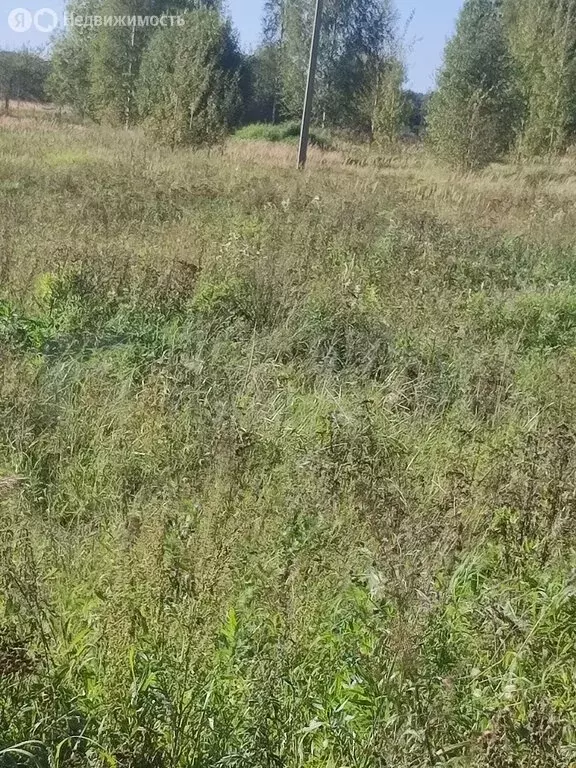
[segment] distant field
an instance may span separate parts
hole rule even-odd
[[[237,139],[212,152],[154,150],[140,134],[65,123],[56,116],[19,110],[0,121],[0,767],[206,768],[212,766],[311,768],[408,768],[440,764],[488,768],[570,766],[576,761],[576,249],[576,159],[568,157],[554,165],[494,166],[473,177],[447,173],[416,147],[388,156],[350,145],[328,153],[313,147],[307,172],[294,171],[294,146]]]

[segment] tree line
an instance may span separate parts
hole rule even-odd
[[[45,87],[50,69],[50,62],[33,51],[23,49],[19,51],[8,51],[0,50],[0,100],[4,109],[8,110],[10,100],[41,102],[45,97]]]
[[[453,164],[466,168],[480,167],[511,154],[519,158],[541,157],[560,154],[574,141],[576,130],[576,0],[466,0],[459,15],[455,34],[446,47],[443,66],[439,74],[437,88],[431,99],[427,117],[427,130],[430,143],[440,157]]]
[[[116,17],[132,20],[132,24],[71,25],[55,40],[51,58],[51,71],[46,88],[50,99],[96,121],[128,126],[140,124],[156,138],[171,145],[199,145],[217,142],[233,127],[246,122],[280,122],[297,118],[301,112],[315,0],[266,0],[260,45],[251,55],[242,54],[236,32],[218,0],[73,0],[68,7],[69,17],[95,18]],[[391,0],[326,0],[314,119],[323,126],[345,128],[383,140],[393,138],[400,130],[408,112],[403,93],[404,71],[398,51],[397,16]],[[138,18],[178,14],[182,23],[154,27],[136,22]]]
[[[475,168],[511,155],[519,158],[559,154],[573,141],[576,133],[576,0],[464,0],[453,38],[447,44],[435,91],[428,97],[406,91],[399,18],[392,0],[325,0],[313,120],[319,126],[342,129],[385,145],[395,142],[408,125],[416,134],[423,134],[440,159],[460,167]],[[0,52],[0,98],[38,98],[41,91],[52,100],[96,121],[127,126],[141,124],[154,138],[171,145],[205,145],[220,141],[233,127],[250,122],[276,123],[298,119],[302,106],[315,0],[265,0],[260,46],[251,54],[242,53],[236,33],[219,0],[71,0],[68,15],[89,18],[123,17],[132,24],[69,25],[54,41],[50,64],[29,52]],[[169,15],[182,23],[162,26],[140,24],[140,17]]]
[[[246,122],[281,122],[298,118],[301,112],[315,0],[265,0],[260,46],[248,56],[241,51],[236,33],[219,0],[71,0],[67,8],[69,18],[96,19],[119,17],[133,24],[70,24],[54,41],[45,93],[49,99],[95,121],[128,126],[141,124],[155,137],[171,145],[212,143],[219,140],[233,127]],[[405,75],[399,51],[397,15],[391,0],[325,0],[322,40],[317,81],[314,121],[322,126],[347,129],[380,140],[392,140],[417,108],[418,98],[406,99],[402,91]],[[142,17],[180,16],[182,23],[156,26],[138,23]]]

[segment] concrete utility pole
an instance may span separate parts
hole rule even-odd
[[[298,158],[298,168],[303,169],[306,164],[309,136],[310,121],[313,101],[320,35],[323,4],[323,0],[316,0],[314,24],[308,72],[304,105],[301,128]]]

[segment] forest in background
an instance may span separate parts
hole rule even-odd
[[[576,3],[572,0],[465,0],[454,37],[447,44],[435,91],[429,97],[405,90],[409,24],[402,28],[393,0],[327,0],[324,9],[313,119],[319,128],[346,132],[346,136],[389,146],[406,137],[426,137],[431,148],[442,160],[461,167],[476,168],[506,157],[526,158],[559,155],[573,142],[576,124]],[[236,32],[217,1],[187,0],[172,2],[121,0],[77,0],[68,6],[70,16],[102,20],[97,24],[69,27],[55,39],[49,62],[27,52],[1,53],[0,94],[3,98],[44,97],[94,121],[129,127],[141,123],[152,137],[170,145],[208,145],[222,141],[228,133],[248,123],[282,123],[298,120],[302,105],[314,7],[314,0],[266,0],[260,44],[253,53],[242,53]],[[184,23],[156,28],[138,21],[146,15],[179,14]],[[118,15],[134,23],[115,26],[104,21]]]

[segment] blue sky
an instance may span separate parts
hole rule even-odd
[[[434,86],[434,75],[441,62],[442,52],[446,40],[453,31],[455,19],[463,0],[397,0],[397,6],[403,19],[407,20],[413,12],[413,19],[406,36],[409,45],[408,58],[410,86],[423,92],[430,89]],[[15,32],[11,30],[8,21],[8,14],[16,7],[23,7],[33,13],[47,7],[53,9],[57,14],[62,15],[64,0],[0,0],[0,47],[16,48],[25,43],[40,46],[47,44],[50,36],[32,29],[26,32]],[[242,45],[247,48],[254,46],[258,41],[262,11],[263,0],[228,0],[229,11],[239,32]]]

